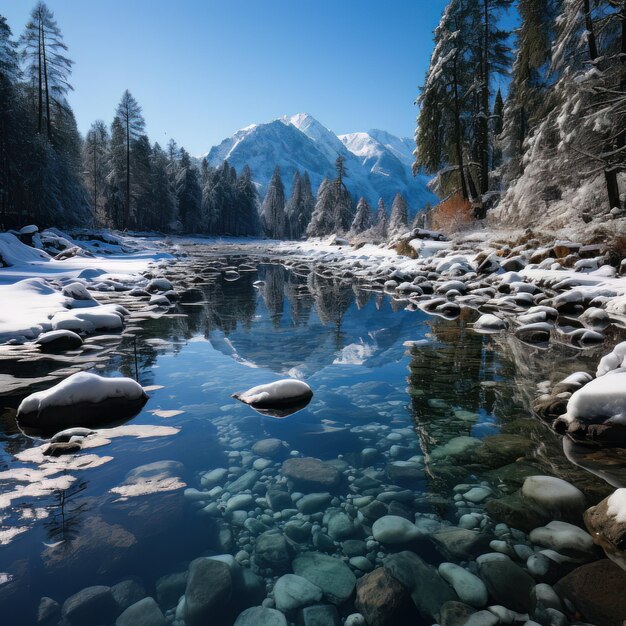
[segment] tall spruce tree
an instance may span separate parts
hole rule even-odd
[[[117,108],[115,117],[119,122],[123,136],[125,155],[125,200],[122,225],[123,228],[128,228],[131,216],[131,147],[134,141],[136,141],[143,132],[145,127],[145,123],[140,106],[128,90],[125,90],[120,101]]]
[[[202,203],[202,193],[196,168],[192,164],[190,156],[185,149],[181,149],[180,153],[181,155],[175,189],[179,216],[184,230],[186,232],[194,233],[202,231],[201,209]]]
[[[372,227],[372,216],[370,207],[365,198],[361,196],[356,208],[356,213],[350,229],[351,234],[360,234]]]
[[[292,192],[286,206],[286,211],[288,230],[288,238],[298,240],[303,236],[310,221],[314,206],[309,179],[307,174],[302,175],[296,170],[292,185]]]
[[[306,230],[307,237],[321,237],[329,235],[335,232],[335,210],[336,188],[335,182],[324,179],[318,189],[316,200],[311,219]]]
[[[92,200],[92,211],[97,223],[104,223],[104,217],[101,213],[105,191],[107,171],[107,161],[110,140],[108,130],[103,120],[97,120],[91,126],[86,136],[83,148],[83,171],[85,175],[85,182]]]
[[[408,206],[405,199],[401,193],[397,193],[393,202],[388,225],[388,237],[393,238],[406,232],[408,228]]]
[[[523,174],[525,145],[526,139],[536,126],[547,114],[554,103],[551,91],[552,79],[550,75],[551,53],[552,42],[555,36],[557,7],[561,0],[518,0],[517,6],[520,22],[515,38],[515,53],[511,79],[504,109],[503,127],[499,142],[503,160],[503,179],[506,186]]]
[[[72,62],[65,54],[67,49],[60,30],[52,12],[44,2],[38,2],[32,12],[21,39],[22,51],[33,93],[33,102],[37,115],[37,128],[39,133],[44,133],[44,122],[48,140],[52,139],[53,122],[52,111],[54,106],[65,106],[65,96],[72,88],[69,82]]]
[[[274,239],[282,239],[285,235],[285,201],[284,188],[280,172],[280,168],[277,166],[270,182],[268,188],[261,210],[261,223],[264,236]]]

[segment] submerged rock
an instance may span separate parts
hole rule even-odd
[[[573,515],[577,516],[583,511],[586,502],[583,494],[579,489],[562,479],[551,476],[532,476],[525,479],[522,489],[522,496],[554,515],[569,517]]]
[[[626,572],[608,559],[603,559],[577,568],[559,581],[554,587],[558,595],[572,603],[588,622],[605,626],[622,626],[626,612],[626,595],[624,591],[626,587]]]
[[[532,577],[507,557],[482,561],[480,565],[480,574],[490,594],[498,604],[522,613],[528,613],[532,607],[531,592],[535,583]]]
[[[449,601],[458,599],[455,592],[440,576],[435,568],[427,564],[413,552],[405,551],[388,556],[382,563],[392,576],[404,585],[409,591],[415,607],[422,616],[430,620],[438,621],[442,605]]]
[[[254,552],[254,561],[258,568],[266,568],[277,574],[283,573],[289,570],[292,550],[280,531],[276,530],[271,530],[260,534],[256,541]]]
[[[335,467],[316,458],[312,457],[289,458],[282,464],[282,473],[293,482],[296,488],[311,492],[318,492],[332,490],[340,484],[341,478],[341,474]]]
[[[304,578],[321,589],[326,599],[333,604],[339,605],[346,601],[353,593],[356,583],[356,578],[348,566],[341,559],[313,552],[305,552],[295,559],[292,564],[294,573]]]
[[[248,608],[239,615],[234,623],[234,626],[287,626],[287,621],[284,615],[280,611],[273,609],[260,606]]]
[[[146,597],[125,609],[115,622],[115,626],[166,626],[166,621],[164,616],[155,600],[151,597]]]
[[[230,601],[232,592],[232,581],[230,568],[226,563],[212,559],[200,558],[192,562],[189,569],[189,575],[185,591],[185,622],[190,626],[201,626],[214,620],[215,616],[223,612],[225,605]]]
[[[88,626],[102,622],[112,622],[120,611],[109,586],[95,586],[87,587],[66,599],[62,607],[62,616],[74,626]]]
[[[408,589],[391,575],[389,571],[381,567],[368,574],[364,575],[357,583],[356,592],[355,608],[364,616],[366,623],[370,626],[392,626],[397,623],[398,619],[406,616],[402,614],[406,609],[406,603],[409,597]]]
[[[294,574],[285,574],[276,581],[273,592],[276,606],[280,611],[285,612],[314,604],[322,599],[323,592],[321,588],[302,577]]]
[[[406,545],[420,538],[425,533],[406,518],[394,515],[386,515],[376,520],[372,526],[372,533],[375,540],[388,545]]]

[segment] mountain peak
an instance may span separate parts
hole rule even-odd
[[[216,167],[225,159],[239,171],[247,164],[251,169],[253,178],[263,196],[275,167],[279,165],[288,194],[295,171],[308,171],[314,193],[324,177],[335,177],[335,161],[339,155],[344,157],[348,176],[345,182],[351,194],[356,197],[363,196],[374,206],[381,196],[389,205],[397,192],[405,194],[413,212],[437,200],[427,187],[428,179],[423,176],[413,177],[411,171],[412,157],[411,148],[406,141],[385,131],[375,130],[338,136],[309,113],[304,112],[291,115],[285,115],[269,122],[247,126],[211,149],[207,157],[210,164]]]

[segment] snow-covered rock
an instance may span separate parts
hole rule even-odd
[[[626,366],[626,341],[616,345],[612,352],[604,356],[600,361],[596,372],[596,376],[600,377],[612,371]]]
[[[313,392],[308,384],[302,381],[295,379],[283,379],[267,384],[256,386],[244,392],[235,393],[232,397],[256,408],[272,408],[287,407],[304,403],[308,403],[313,396]]]
[[[490,314],[482,314],[474,324],[474,330],[485,333],[495,332],[499,332],[507,329],[507,322],[496,315]]]
[[[55,330],[40,334],[35,343],[40,346],[40,350],[47,352],[53,352],[77,349],[83,344],[82,338],[74,332],[69,330]]]
[[[111,423],[124,420],[136,414],[143,406],[148,398],[140,384],[132,379],[123,377],[109,378],[86,372],[81,372],[72,375],[49,389],[31,394],[20,403],[17,413],[18,424],[24,429],[53,433],[63,429],[81,426],[89,427],[103,423]]]

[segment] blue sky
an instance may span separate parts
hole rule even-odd
[[[164,144],[173,137],[193,154],[201,154],[242,126],[298,112],[308,112],[339,134],[381,128],[401,136],[412,136],[417,110],[413,103],[429,62],[433,32],[446,0],[199,0],[47,0],[61,28],[75,64],[72,79],[75,91],[69,97],[83,134],[94,119],[110,122],[122,91],[128,87],[143,108],[150,139]],[[25,0],[3,0],[0,10],[18,37],[35,2]]]

